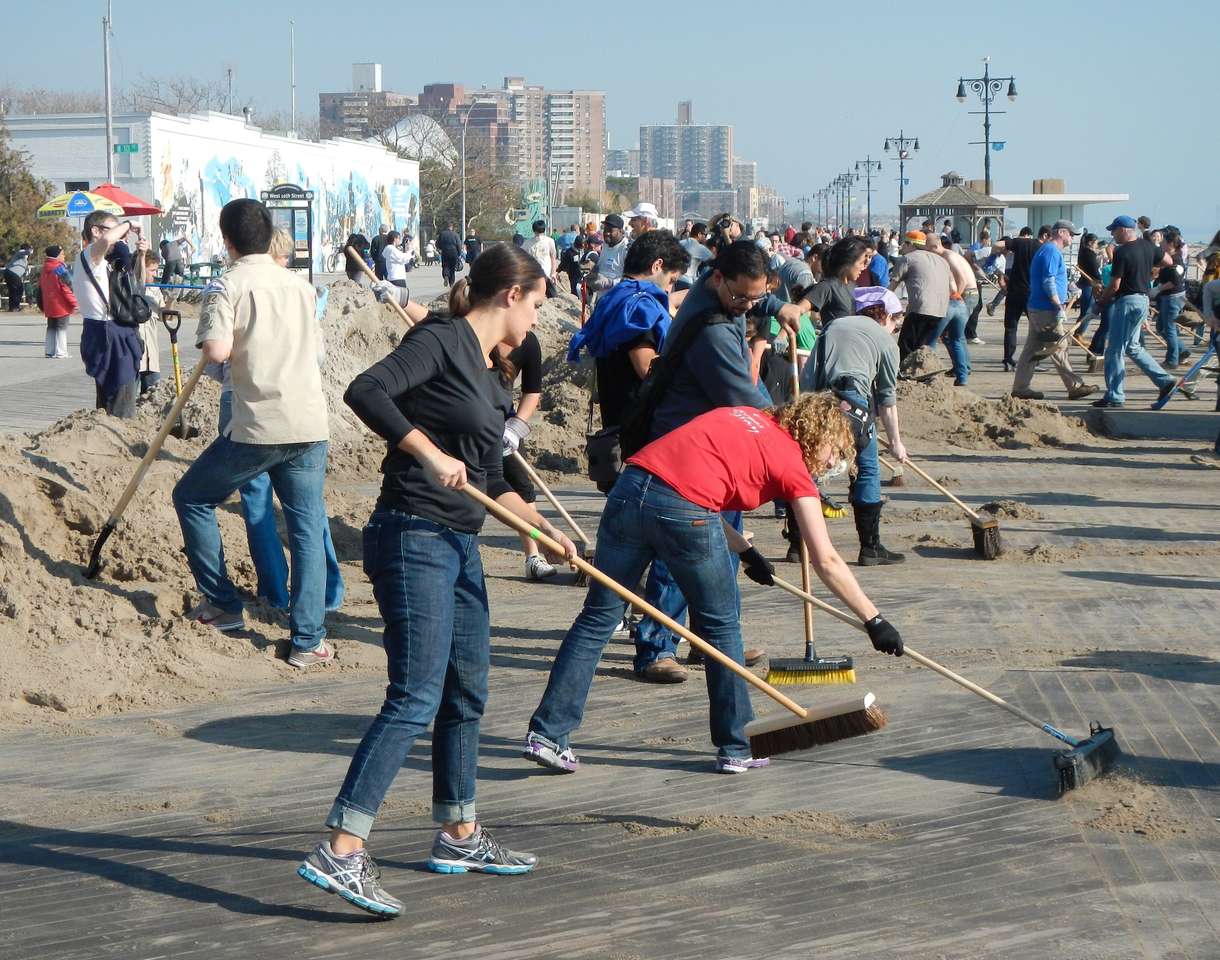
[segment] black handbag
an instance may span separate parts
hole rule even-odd
[[[89,258],[87,252],[82,252],[80,262],[86,274],[106,306],[109,318],[121,326],[136,328],[151,319],[155,306],[149,297],[136,289],[136,284],[131,272],[122,268],[111,270],[109,277],[109,296],[103,291],[89,265]]]

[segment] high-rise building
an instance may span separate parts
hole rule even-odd
[[[733,165],[733,184],[737,194],[737,215],[745,219],[758,216],[755,210],[751,190],[758,186],[757,162],[734,158]]]
[[[381,90],[381,65],[377,63],[359,63],[352,66],[352,90],[348,92],[319,94],[319,131],[322,139],[345,137],[362,140],[379,135],[382,131],[391,127],[410,112],[416,101],[413,96]]]
[[[677,203],[683,212],[696,212],[707,215],[725,211],[735,212],[733,157],[733,127],[721,124],[697,124],[690,122],[692,115],[691,103],[685,100],[679,107],[678,123],[671,125],[645,125],[640,128],[640,175],[676,180],[677,186]],[[728,196],[728,203],[714,210],[701,208]]]
[[[606,177],[637,177],[640,173],[640,152],[638,148],[632,149],[607,149],[606,154]]]

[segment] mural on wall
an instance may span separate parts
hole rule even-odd
[[[260,192],[288,180],[314,192],[314,271],[341,272],[343,242],[354,231],[374,237],[381,222],[418,236],[420,209],[417,165],[376,148],[352,144],[286,143],[278,138],[262,138],[252,132],[249,144],[170,129],[154,131],[156,198],[169,215],[157,219],[154,229],[161,236],[185,236],[194,247],[196,262],[225,256],[217,215],[224,204],[238,197],[259,198]]]

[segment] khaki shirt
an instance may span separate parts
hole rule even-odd
[[[233,339],[230,361],[233,401],[229,438],[236,442],[263,445],[315,442],[329,439],[328,412],[317,361],[320,327],[315,318],[316,296],[308,282],[276,264],[268,254],[256,254],[240,257],[224,275],[208,284],[196,336],[199,347],[206,340]]]

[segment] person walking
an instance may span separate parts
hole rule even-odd
[[[450,221],[439,234],[436,242],[441,261],[443,281],[448,286],[452,286],[455,282],[460,260],[462,255],[462,239],[455,230],[454,225]]]
[[[949,264],[935,251],[940,249],[938,237],[925,235],[922,231],[908,231],[901,248],[903,258],[892,272],[889,288],[892,292],[901,284],[905,285],[907,294],[907,312],[898,337],[898,347],[902,361],[917,349],[930,343],[948,312],[953,281]]]
[[[409,255],[402,249],[401,242],[402,237],[398,231],[390,231],[386,236],[380,255],[386,282],[402,288],[407,288],[406,274],[410,261]]]
[[[29,259],[33,251],[31,245],[27,243],[22,243],[9,259],[4,270],[4,278],[8,289],[9,307],[9,312],[19,312],[22,308],[22,303],[24,295],[24,282],[29,266]]]
[[[304,279],[276,264],[268,252],[273,230],[269,212],[260,202],[242,197],[221,208],[219,227],[232,267],[208,284],[195,337],[205,362],[231,365],[232,413],[229,425],[200,455],[173,488],[173,502],[181,525],[187,561],[203,598],[186,616],[224,632],[244,628],[243,603],[227,573],[215,508],[252,479],[266,472],[284,511],[291,557],[290,649],[287,662],[300,669],[334,661],[334,652],[325,639],[323,531],[327,521],[323,496],[329,435],[327,406],[317,361],[319,336],[314,289]]]
[[[46,247],[45,257],[39,279],[39,291],[41,308],[46,320],[45,357],[55,359],[65,359],[69,357],[67,346],[67,330],[71,314],[77,311],[78,303],[72,289],[71,278],[62,256],[62,248],[57,245]]]
[[[1167,227],[1162,232],[1162,254],[1170,261],[1162,264],[1156,278],[1156,286],[1153,292],[1157,306],[1156,330],[1167,343],[1167,350],[1164,366],[1166,370],[1175,369],[1191,356],[1191,351],[1181,345],[1177,320],[1182,313],[1186,303],[1186,281],[1185,258],[1183,254],[1184,242],[1177,228]]]
[[[537,261],[509,243],[485,250],[449,294],[449,317],[432,316],[413,328],[391,354],[354,379],[343,398],[361,420],[387,442],[381,493],[363,534],[365,565],[385,626],[383,637],[389,680],[385,701],[359,744],[325,823],[331,832],[303,861],[297,871],[306,880],[371,913],[392,918],[402,912],[403,904],[383,888],[379,870],[365,847],[381,805],[416,739],[432,725],[432,817],[439,825],[426,867],[440,873],[522,874],[536,868],[537,856],[503,848],[479,822],[476,800],[480,721],[487,698],[490,647],[488,602],[478,542],[485,509],[460,490],[468,481],[561,544],[568,559],[577,554],[571,542],[510,489],[502,474],[503,419],[488,372],[488,357],[499,343],[520,347],[545,299],[545,282]]]
[[[1032,260],[1040,245],[1028,228],[1023,228],[1018,237],[1000,241],[995,247],[1011,257],[1011,265],[1006,262],[1004,316],[1003,367],[1005,372],[1016,369],[1016,350],[1018,329],[1021,316],[1026,312],[1030,289],[1029,273]]]
[[[464,241],[465,260],[468,265],[473,263],[482,250],[482,241],[478,236],[476,230],[471,226]]]
[[[1099,299],[1103,309],[1112,305],[1105,342],[1104,363],[1106,390],[1104,396],[1093,403],[1094,407],[1115,408],[1125,406],[1125,357],[1129,357],[1159,390],[1161,397],[1170,391],[1176,381],[1151,356],[1141,343],[1141,332],[1148,315],[1153,270],[1167,260],[1159,249],[1143,237],[1135,219],[1124,215],[1115,218],[1107,228],[1117,244],[1113,257],[1109,282]]]
[[[865,623],[876,650],[900,656],[903,649],[900,633],[882,617],[831,543],[811,475],[825,472],[852,450],[852,433],[835,397],[807,395],[788,405],[761,411],[748,406],[714,409],[665,434],[631,457],[611,493],[599,525],[597,567],[615,582],[633,586],[649,563],[668,562],[690,604],[692,631],[740,665],[743,661],[736,569],[739,559],[751,580],[773,586],[773,566],[736,529],[721,520],[724,512],[753,510],[769,500],[785,498],[799,517],[813,568],[825,585]],[[598,661],[625,609],[625,602],[598,581],[592,582],[581,611],[557,651],[544,695],[529,721],[523,757],[558,773],[576,773],[580,764],[569,740],[579,727]],[[745,726],[753,717],[746,682],[715,659],[706,661],[710,738],[717,750],[715,772],[737,775],[769,765],[769,758],[752,756]]]
[[[1072,368],[1068,353],[1067,320],[1067,270],[1063,252],[1079,232],[1071,221],[1058,220],[1053,225],[1049,239],[1038,248],[1030,264],[1027,306],[1029,322],[1027,336],[1017,363],[1011,395],[1021,399],[1042,400],[1044,393],[1032,389],[1031,385],[1037,361],[1048,356],[1061,378],[1070,400],[1079,400],[1097,391],[1096,386],[1087,384]]]
[[[378,279],[386,280],[385,265],[382,258],[382,253],[387,243],[387,238],[391,230],[390,225],[383,223],[379,226],[378,234],[370,242],[369,255],[372,260],[375,273]]]
[[[1100,283],[1102,265],[1097,248],[1097,236],[1093,233],[1087,232],[1082,235],[1077,253],[1077,267],[1080,274],[1076,284],[1079,291],[1078,302],[1079,309],[1078,322],[1078,333],[1082,336],[1087,331],[1093,311],[1097,290],[1094,285]]]
[[[949,266],[951,274],[951,285],[948,309],[945,317],[934,333],[929,345],[935,348],[936,342],[943,337],[951,359],[955,386],[967,386],[971,367],[968,345],[968,326],[972,316],[976,317],[980,302],[977,282],[973,268],[964,256],[951,248],[941,246],[931,251],[939,254]]]
[[[546,224],[544,220],[538,220],[532,223],[533,236],[526,242],[523,249],[539,263],[545,277],[547,298],[553,298],[557,293],[557,271],[559,258],[555,242],[546,232]]]

